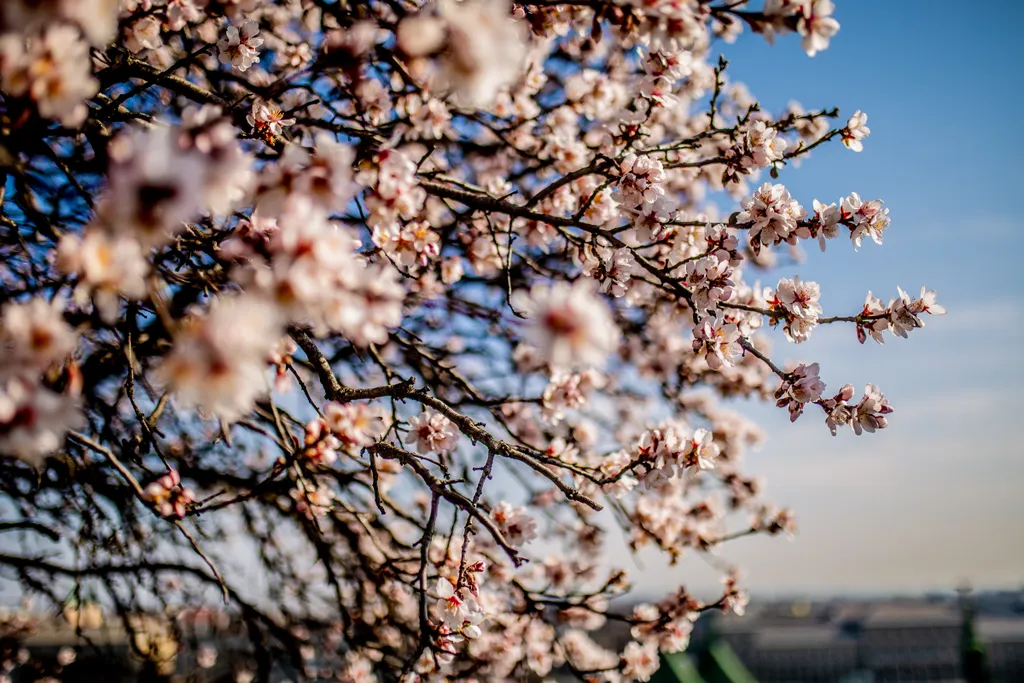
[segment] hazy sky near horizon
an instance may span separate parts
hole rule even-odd
[[[835,144],[815,151],[799,168],[787,168],[779,178],[805,207],[815,198],[831,203],[854,190],[866,199],[883,198],[893,220],[882,247],[868,242],[856,253],[848,243],[831,242],[825,255],[808,248],[806,263],[774,273],[819,281],[826,315],[858,312],[868,289],[887,302],[899,285],[915,295],[926,283],[950,312],[904,339],[888,337],[884,346],[857,344],[853,326],[818,328],[809,343],[796,347],[779,340],[774,347],[777,358],[821,362],[821,377],[832,391],[849,381],[861,392],[866,382],[878,384],[895,407],[888,430],[857,438],[850,430],[831,438],[816,408],[790,426],[786,412],[767,406],[744,406],[741,410],[764,426],[769,442],[746,460],[748,470],[766,477],[768,499],[796,510],[799,530],[792,543],[778,538],[742,539],[726,545],[720,555],[742,566],[754,594],[947,589],[966,579],[978,586],[1022,586],[1024,582],[1024,427],[1019,395],[1024,379],[1024,269],[1018,259],[1024,243],[1022,141],[1017,120],[1024,101],[1024,54],[1017,31],[1024,22],[1024,3],[967,3],[948,0],[835,0],[841,28],[827,51],[807,59],[796,36],[781,37],[772,48],[757,36],[744,35],[736,44],[715,46],[729,58],[731,78],[745,83],[768,111],[778,113],[794,98],[808,109],[840,106],[843,122],[856,108],[868,113],[871,132],[860,155]],[[651,561],[639,580],[643,592],[681,583],[710,590],[713,576],[696,561],[674,569]]]

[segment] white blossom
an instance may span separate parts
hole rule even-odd
[[[410,437],[419,453],[431,452],[443,454],[451,452],[455,449],[458,442],[459,432],[452,422],[445,416],[431,410],[424,410],[424,412],[410,420]]]
[[[604,366],[608,356],[616,350],[620,335],[607,307],[583,280],[572,284],[557,282],[551,285],[538,284],[528,293],[520,291],[513,294],[513,304],[528,317],[530,323],[526,331],[526,341],[535,347],[552,367],[566,369]]]
[[[98,223],[113,233],[132,235],[147,247],[165,244],[185,229],[185,223],[198,217],[203,207],[208,166],[205,158],[196,151],[182,149],[177,130],[166,127],[147,129],[135,128],[115,139],[110,146],[111,167],[108,174],[108,190],[97,210]]]
[[[798,222],[806,217],[806,212],[790,195],[784,186],[779,184],[764,183],[753,195],[742,201],[742,211],[738,214],[736,219],[739,224],[750,224],[749,234],[752,242],[757,238],[764,245],[776,244],[783,241],[792,241],[790,235],[796,231]]]
[[[779,303],[794,316],[809,318],[814,318],[821,315],[822,309],[818,300],[820,296],[820,288],[816,282],[804,282],[798,274],[791,279],[785,278],[780,279],[776,289],[775,296]]]
[[[833,0],[801,0],[801,10],[797,27],[798,32],[803,36],[802,45],[807,55],[813,57],[817,52],[827,49],[830,39],[839,29],[839,22],[830,16],[834,10]]]
[[[855,191],[842,200],[840,208],[843,219],[851,221],[854,226],[850,236],[855,248],[860,248],[863,236],[869,236],[877,244],[882,244],[883,234],[890,224],[888,209],[883,209],[881,200],[876,200],[864,202]]]
[[[35,34],[24,37],[20,34],[7,34],[0,37],[0,83],[5,93],[17,97],[29,97],[34,103],[41,117],[57,119],[66,126],[77,127],[85,120],[88,110],[84,102],[95,95],[99,88],[99,82],[92,76],[89,46],[82,40],[78,30],[68,24],[50,23]]]
[[[121,296],[134,301],[146,296],[145,278],[149,271],[149,264],[138,241],[129,235],[112,235],[101,229],[89,227],[81,238],[74,235],[65,235],[60,241],[57,252],[57,264],[63,272],[76,275],[79,280],[75,292],[76,299],[81,303],[93,301],[102,318],[107,322],[113,322],[118,318]]]
[[[861,141],[870,134],[870,130],[866,124],[868,116],[858,109],[849,119],[846,126],[842,132],[842,141],[845,146],[853,151],[858,152],[863,151],[863,144]]]
[[[64,301],[58,297],[49,302],[38,296],[23,303],[11,302],[0,308],[0,377],[12,373],[41,373],[53,364],[62,362],[71,355],[77,344],[76,334],[63,318]]]
[[[868,384],[865,389],[864,395],[855,408],[851,421],[852,428],[858,436],[864,431],[872,433],[879,429],[884,429],[887,425],[886,415],[892,412],[887,400],[878,388],[874,385]]]
[[[387,432],[390,422],[381,407],[363,403],[339,403],[331,401],[323,407],[324,419],[329,430],[339,441],[342,449],[352,456],[358,456],[362,448],[372,445]]]
[[[753,123],[746,133],[746,153],[744,157],[744,164],[759,168],[764,168],[782,159],[788,145],[784,138],[778,137],[776,129],[767,125],[764,121],[758,120]]]
[[[511,4],[506,0],[438,0],[438,13],[446,32],[445,49],[441,58],[441,74],[445,86],[451,90],[456,101],[461,107],[486,108],[491,104],[500,90],[513,84],[524,72],[525,46],[525,25],[511,17]]]
[[[272,141],[282,134],[284,128],[295,124],[296,119],[285,114],[278,105],[262,100],[257,100],[252,107],[251,113],[247,116],[247,120],[254,134],[267,141]]]
[[[75,397],[57,393],[43,386],[37,377],[20,374],[0,380],[0,452],[13,454],[37,468],[41,466],[46,456],[61,447],[66,432],[81,425],[83,420]]]
[[[179,403],[185,407],[197,407],[226,421],[234,421],[251,409],[257,397],[268,392],[269,385],[265,375],[267,355],[282,332],[278,311],[266,300],[253,295],[216,298],[207,313],[196,315],[185,321],[181,329],[175,332],[172,349],[158,369],[159,378],[170,387]]]
[[[251,20],[247,20],[239,27],[231,25],[227,27],[225,37],[218,43],[220,63],[230,64],[239,70],[244,72],[254,64],[259,62],[259,48],[264,44],[264,39],[258,36],[260,30],[258,24]]]

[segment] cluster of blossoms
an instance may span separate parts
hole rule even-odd
[[[806,217],[806,212],[782,184],[765,183],[741,203],[742,211],[738,213],[736,220],[739,225],[749,225],[749,236],[752,247],[758,248],[754,245],[774,245],[782,242],[795,243],[798,223]]]
[[[815,199],[813,203],[813,213],[808,217],[806,212],[789,194],[782,184],[765,183],[752,195],[742,202],[743,210],[735,215],[738,225],[749,225],[750,246],[758,253],[763,246],[777,245],[784,242],[794,246],[798,239],[818,239],[821,250],[825,250],[826,240],[838,237],[840,224],[849,229],[854,248],[859,248],[865,235],[878,244],[882,244],[883,234],[890,224],[888,209],[884,209],[880,200],[864,201],[855,192],[842,199],[837,207],[835,203],[826,205]]]
[[[252,177],[250,157],[241,150],[233,127],[224,120],[216,107],[189,108],[183,115],[183,126],[130,130],[113,140],[108,153],[111,161],[106,193],[100,198],[94,219],[81,236],[69,234],[60,241],[57,264],[66,272],[78,277],[77,300],[82,305],[91,300],[105,320],[111,321],[117,318],[121,297],[136,301],[147,294],[145,279],[150,270],[147,252],[165,247],[205,212],[228,213],[247,198]]]
[[[327,515],[331,510],[336,499],[334,491],[326,484],[321,482],[314,485],[308,482],[300,482],[290,490],[289,494],[295,503],[295,507],[298,513],[310,519]]]
[[[788,340],[795,343],[806,342],[812,331],[818,324],[822,309],[818,300],[820,296],[820,288],[816,282],[803,282],[798,275],[791,279],[782,278],[774,291],[769,288],[765,288],[764,297],[772,312],[777,315],[771,322],[776,323],[781,318],[784,323],[784,332]]]
[[[717,370],[730,366],[742,352],[742,347],[740,342],[741,334],[739,327],[735,323],[729,322],[722,316],[708,315],[694,329],[692,346],[694,353],[699,354],[705,361],[710,369]]]
[[[855,391],[852,385],[847,384],[832,398],[822,400],[820,404],[826,413],[826,423],[832,434],[836,435],[838,427],[849,424],[856,434],[860,435],[865,431],[872,433],[887,426],[886,415],[893,411],[883,395],[876,386],[870,384],[865,387],[864,396],[856,405],[847,403],[854,397]]]
[[[825,412],[827,426],[834,437],[837,433],[837,428],[849,424],[858,436],[865,431],[872,433],[887,426],[886,416],[893,410],[879,389],[873,385],[867,385],[862,399],[855,405],[849,403],[855,394],[852,385],[844,385],[836,395],[830,398],[822,398],[826,386],[818,376],[819,365],[814,363],[810,365],[801,364],[789,373],[775,393],[778,407],[788,407],[792,422],[799,417],[808,403],[818,403]]]
[[[631,634],[638,644],[649,646],[653,644],[660,650],[671,653],[687,649],[693,624],[699,615],[697,610],[699,606],[694,599],[683,592],[668,596],[657,604],[643,603],[637,605],[633,608]]]
[[[421,210],[426,199],[426,193],[416,180],[416,165],[405,153],[393,150],[385,150],[377,154],[375,178],[365,183],[372,188],[365,200],[369,212],[368,223],[373,227],[392,224],[401,219],[408,220],[413,219]]]
[[[144,498],[162,517],[180,519],[185,517],[190,507],[195,501],[194,493],[188,488],[183,486],[178,471],[172,469],[166,474],[147,485],[144,489]]]
[[[776,129],[767,125],[764,121],[756,120],[750,127],[743,140],[743,146],[739,152],[741,165],[745,167],[765,168],[783,159],[788,143],[784,138],[778,136]]]
[[[331,401],[323,407],[323,416],[309,421],[305,424],[301,456],[305,463],[316,466],[329,466],[336,461],[340,451],[356,459],[363,449],[373,445],[389,430],[389,418],[379,406],[362,403],[340,403]]]
[[[251,128],[253,134],[268,143],[273,143],[283,132],[285,128],[295,124],[296,119],[288,116],[281,108],[274,104],[259,99],[253,104],[251,112],[247,116],[247,121]]]
[[[324,418],[317,418],[306,423],[304,430],[302,451],[301,456],[304,461],[312,465],[330,465],[338,459],[338,451],[341,445],[340,440],[330,431]]]
[[[869,236],[877,244],[881,244],[884,231],[889,226],[888,209],[882,209],[882,201],[876,200],[863,202],[857,193],[853,193],[848,197],[843,199],[840,208],[840,214],[842,219],[852,224],[851,237],[855,247],[859,247],[864,236]]]
[[[199,312],[184,322],[174,335],[174,346],[158,369],[157,377],[173,389],[176,399],[185,407],[196,407],[227,421],[236,420],[250,410],[258,396],[268,393],[269,387],[266,370],[273,345],[284,331],[277,311],[265,298],[252,295],[239,295],[235,297],[218,297],[207,312]]]
[[[795,421],[801,414],[805,405],[817,401],[824,392],[825,384],[819,379],[819,363],[813,363],[809,365],[801,364],[793,370],[775,393],[778,407],[787,407],[791,417],[791,421]]]
[[[35,465],[41,464],[43,457],[59,448],[66,432],[82,422],[78,407],[78,397],[82,389],[82,382],[75,362],[69,360],[78,345],[77,335],[63,317],[64,302],[58,298],[51,301],[36,297],[23,303],[7,303],[0,311],[0,452],[11,453]],[[54,376],[51,370],[57,370],[56,381],[47,379]]]
[[[372,237],[374,244],[400,265],[407,267],[417,264],[424,267],[440,256],[440,235],[425,221],[413,221],[403,225],[396,223],[381,224],[374,227]]]
[[[592,369],[577,373],[567,373],[563,371],[557,371],[552,375],[551,379],[542,396],[543,415],[545,420],[550,423],[555,424],[565,419],[565,410],[577,408],[586,405],[589,395],[596,389],[604,387],[604,376]]]
[[[236,279],[273,301],[284,321],[313,326],[319,333],[338,332],[359,345],[385,342],[388,329],[400,322],[405,291],[398,282],[398,273],[387,264],[374,264],[358,251],[362,243],[352,231],[329,218],[329,211],[343,209],[357,188],[352,175],[352,151],[347,147],[322,136],[314,153],[293,145],[274,167],[265,168],[257,192],[257,208],[248,221],[239,225],[234,238],[226,245],[225,256],[239,262]]]
[[[683,477],[686,473],[714,469],[721,450],[714,442],[712,433],[702,427],[691,432],[685,425],[669,422],[643,432],[633,447],[610,455],[601,464],[601,470],[605,477],[604,489],[611,494],[621,497],[642,481],[647,489],[661,487],[671,480]]]
[[[68,127],[80,126],[87,116],[86,100],[96,94],[100,83],[91,74],[89,46],[82,38],[78,29],[72,25],[53,24],[27,35],[16,33],[3,35],[0,39],[0,83],[6,93],[30,100],[41,117],[56,119]]]
[[[629,249],[624,247],[613,250],[607,247],[592,248],[588,244],[584,251],[582,269],[583,275],[601,283],[601,291],[619,299],[627,293],[632,275],[637,268],[633,254]]]
[[[311,324],[319,333],[338,332],[360,345],[383,342],[387,337],[387,329],[400,323],[405,293],[393,268],[369,263],[357,250],[361,243],[348,229],[329,220],[325,210],[306,194],[296,194],[289,197],[276,217],[273,230],[262,253],[256,254],[241,266],[238,278],[273,301],[286,320],[301,324]],[[268,205],[261,203],[259,211],[263,212]]]
[[[380,406],[362,403],[345,403],[329,402],[323,409],[323,422],[332,435],[338,440],[342,449],[351,456],[356,457],[362,449],[375,443],[390,428],[388,417]]]
[[[772,22],[762,30],[770,41],[775,34],[784,33],[794,29],[803,37],[802,44],[805,51],[811,58],[818,52],[828,48],[830,39],[839,31],[839,22],[831,16],[834,10],[833,0],[767,0],[763,12]]]
[[[922,287],[919,298],[913,298],[900,288],[898,288],[898,297],[891,300],[887,306],[883,306],[881,300],[868,291],[861,317],[863,321],[857,323],[857,334],[859,342],[864,343],[869,336],[880,344],[884,343],[883,332],[887,329],[900,337],[907,338],[909,330],[924,327],[925,323],[921,318],[921,314],[944,315],[946,311],[945,307],[937,304],[935,291]]]
[[[468,638],[479,638],[482,632],[479,625],[485,617],[479,602],[479,590],[475,582],[468,582],[468,589],[457,588],[451,579],[442,577],[437,580],[435,591],[438,597],[435,608],[438,619],[445,631],[442,636],[447,645],[454,645],[460,636]],[[471,576],[483,570],[483,562],[479,561],[467,569],[466,576]],[[452,652],[446,647],[442,649]],[[467,591],[470,595],[466,596]]]
[[[481,107],[490,104],[500,92],[519,77],[525,56],[523,26],[509,16],[510,4],[507,0],[469,0],[462,2],[443,0],[436,4],[436,13],[411,15],[398,25],[397,32],[398,49],[413,60],[423,60],[436,55],[435,73],[428,76],[438,90],[450,92],[457,104],[469,107]],[[425,70],[429,65],[423,64],[418,67]]]
[[[29,2],[14,0],[0,5],[0,84],[6,96],[30,102],[39,116],[60,121],[65,126],[78,128],[89,114],[86,102],[98,92],[100,83],[93,75],[90,47],[102,47],[112,39],[117,28],[116,4],[115,0],[49,0]]]
[[[727,258],[723,260],[715,253],[686,263],[685,270],[685,282],[689,286],[695,308],[699,311],[706,311],[717,307],[720,302],[725,302],[732,298],[734,291],[733,273],[730,262]]]
[[[665,195],[666,190],[664,184],[667,177],[662,164],[657,158],[650,156],[639,156],[632,152],[628,152],[619,163],[620,178],[617,186],[622,204],[629,208],[634,209],[653,204]]]

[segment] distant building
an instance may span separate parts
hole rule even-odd
[[[740,618],[715,615],[698,621],[694,642],[716,637],[727,643],[759,683],[964,683],[964,613],[955,599],[947,598],[925,600],[799,602],[765,604]],[[1005,608],[1016,599],[1011,593],[1001,601],[982,600],[971,621],[972,637],[983,653],[987,682],[1008,683],[1024,682],[1024,614],[1014,608]]]

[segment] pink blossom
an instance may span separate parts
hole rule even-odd
[[[732,270],[728,260],[722,260],[716,255],[709,255],[696,260],[687,262],[685,270],[685,280],[691,291],[694,306],[698,311],[703,312],[715,307],[720,302],[729,300],[733,294]]]
[[[726,322],[714,316],[707,316],[694,330],[693,351],[704,357],[710,369],[717,370],[732,365],[733,359],[741,353],[742,349],[739,343],[740,334],[736,324]]]
[[[631,641],[625,647],[622,654],[622,674],[633,680],[642,681],[649,681],[651,677],[660,667],[660,660],[657,645],[653,643],[641,644],[635,641]]]
[[[586,404],[591,392],[604,386],[604,378],[594,370],[588,370],[581,373],[573,373],[557,372],[552,375],[550,382],[542,394],[544,419],[553,424],[560,422],[565,418],[566,409],[578,408]]]
[[[388,429],[390,423],[381,407],[363,403],[338,403],[333,401],[326,404],[323,409],[325,423],[331,434],[337,438],[343,450],[353,457],[357,457],[362,449],[375,443]]]
[[[525,46],[524,25],[510,16],[510,3],[505,0],[468,0],[461,2],[442,0],[438,5],[438,13],[446,32],[445,48],[440,60],[442,84],[451,91],[455,100],[459,105],[472,108],[486,108],[491,104],[499,91],[511,85],[524,71]]]
[[[784,278],[780,280],[776,289],[775,297],[787,311],[798,317],[811,318],[820,316],[822,309],[818,301],[820,290],[818,284],[814,282],[803,282],[798,275],[791,279]]]
[[[452,451],[457,447],[459,433],[453,423],[445,416],[430,410],[426,410],[419,415],[412,418],[409,423],[411,439],[420,453],[434,452],[444,454]]]
[[[662,164],[658,159],[650,156],[640,156],[631,152],[623,157],[619,164],[619,170],[621,174],[618,187],[622,203],[630,208],[638,208],[645,204],[652,204],[665,194],[665,189],[662,184],[666,177]]]
[[[806,215],[804,210],[790,195],[784,186],[780,184],[765,183],[750,197],[742,201],[742,211],[738,213],[736,219],[739,224],[750,224],[750,241],[758,239],[761,244],[770,245],[785,241],[793,242],[790,235],[796,231],[798,224]]]
[[[744,165],[752,166],[758,168],[764,168],[782,159],[788,145],[785,139],[777,136],[777,131],[772,127],[766,125],[764,121],[757,120],[753,123],[746,133],[744,154],[743,159]]]
[[[714,468],[716,459],[720,451],[718,446],[714,444],[711,432],[705,429],[697,429],[691,438],[684,443],[681,455],[680,464],[691,469],[705,470]]]
[[[809,365],[800,364],[791,372],[781,386],[775,393],[778,407],[787,406],[790,413],[791,421],[795,421],[803,411],[805,404],[817,401],[824,391],[825,385],[818,376],[819,370],[819,363],[813,363]]]
[[[149,264],[143,255],[142,248],[138,241],[129,236],[112,236],[100,229],[87,229],[82,238],[72,235],[65,235],[58,244],[57,263],[62,272],[78,276],[78,285],[75,290],[75,298],[81,305],[92,299],[101,317],[108,322],[114,322],[118,316],[121,296],[134,301],[143,298],[146,293],[145,277],[149,270]]]
[[[864,396],[856,407],[851,420],[851,425],[858,436],[864,431],[872,433],[879,429],[884,429],[887,425],[886,415],[893,411],[881,391],[874,385],[868,384],[865,389]]]
[[[194,493],[188,488],[182,485],[179,473],[173,469],[147,485],[144,490],[144,497],[162,517],[183,519],[195,501]]]
[[[501,502],[491,511],[490,516],[508,543],[512,546],[518,548],[535,539],[538,533],[537,523],[526,511],[523,507],[513,507],[506,502]]]

